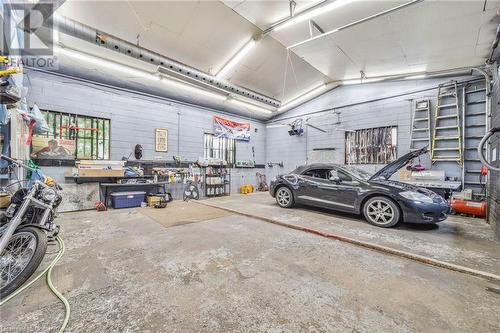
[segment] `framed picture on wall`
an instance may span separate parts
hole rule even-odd
[[[156,152],[167,152],[168,150],[168,130],[166,129],[157,128],[155,131],[155,148]]]

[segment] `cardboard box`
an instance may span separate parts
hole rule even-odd
[[[86,165],[105,166],[121,166],[123,167],[125,163],[124,161],[101,160],[100,160],[80,160],[75,163],[78,165]]]
[[[78,176],[81,177],[123,177],[124,175],[124,171],[122,170],[113,170],[93,169],[82,169],[78,168]]]
[[[155,204],[159,204],[162,198],[163,200],[164,196],[159,196],[149,195],[151,196],[147,196],[147,205],[150,206],[154,206]]]

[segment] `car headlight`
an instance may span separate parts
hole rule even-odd
[[[276,176],[272,178],[271,181],[272,182],[276,182],[277,181],[277,177]]]
[[[399,193],[401,196],[407,199],[414,201],[418,201],[428,203],[432,203],[433,201],[434,200],[430,197],[424,194],[418,192],[412,191],[405,191]]]
[[[57,196],[57,192],[52,188],[45,188],[41,193],[41,197],[45,202],[49,202],[53,201],[56,197]]]

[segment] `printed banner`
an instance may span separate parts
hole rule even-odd
[[[75,160],[75,140],[62,139],[56,138],[50,138],[38,136],[34,135],[32,141],[32,149],[31,158],[46,159],[62,159]]]
[[[250,123],[240,123],[228,120],[218,116],[214,116],[214,129],[216,137],[222,137],[231,138],[237,140],[246,141],[250,141]]]

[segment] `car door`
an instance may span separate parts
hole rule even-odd
[[[324,204],[334,209],[351,212],[355,210],[355,203],[357,199],[359,191],[359,182],[343,171],[334,168],[329,171],[329,175],[328,179],[320,181],[315,189],[315,198],[324,202]]]
[[[321,206],[325,206],[326,203],[321,200],[318,200],[318,196],[317,191],[318,187],[326,181],[329,173],[329,169],[310,169],[301,174],[298,179],[298,183],[299,187],[296,191],[296,200],[299,202],[310,205]]]

